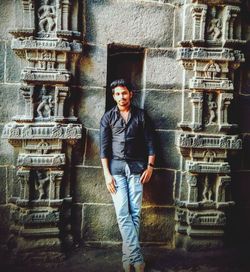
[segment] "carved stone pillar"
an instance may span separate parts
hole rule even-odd
[[[72,61],[71,56],[79,55],[82,50],[79,32],[69,30],[70,20],[69,15],[71,6],[69,1],[61,0],[44,0],[38,1],[22,0],[24,17],[23,28],[10,31],[14,36],[12,43],[12,49],[20,56],[25,58],[28,64],[22,71],[20,92],[25,102],[25,110],[16,116],[4,127],[2,137],[7,138],[11,144],[18,148],[17,167],[17,178],[20,189],[14,190],[9,202],[13,203],[12,234],[10,239],[15,239],[19,256],[32,251],[37,259],[43,251],[48,251],[50,258],[57,258],[61,256],[60,247],[65,244],[64,237],[70,242],[70,227],[59,221],[66,216],[62,212],[68,213],[63,205],[70,202],[71,198],[63,186],[67,186],[68,181],[64,179],[64,167],[66,163],[66,152],[67,144],[73,144],[82,137],[82,126],[76,122],[77,118],[71,115],[65,115],[64,105],[70,91],[70,81],[72,77],[71,71],[67,69],[68,63]],[[61,31],[65,31],[63,38]],[[73,2],[78,6],[77,1]],[[63,25],[59,24],[60,19]],[[71,63],[70,67],[75,66]]]
[[[191,77],[185,79],[189,89],[184,88],[183,97],[188,98],[183,101],[183,112],[191,108],[190,115],[183,114],[183,119],[179,126],[182,131],[176,137],[176,144],[182,157],[183,167],[178,185],[176,199],[176,246],[188,248],[211,248],[223,246],[224,229],[227,222],[226,209],[235,204],[231,198],[230,186],[231,182],[231,169],[228,159],[231,152],[242,148],[242,141],[235,133],[238,124],[231,124],[228,115],[228,109],[233,98],[234,82],[230,79],[234,69],[238,68],[241,62],[244,62],[244,55],[236,48],[245,43],[239,37],[240,30],[239,20],[237,20],[240,10],[238,3],[233,6],[231,1],[223,1],[223,6],[217,1],[211,1],[193,0],[191,11],[194,19],[190,20],[193,24],[193,36],[188,40],[179,42],[178,58],[185,69],[190,71],[185,74]],[[205,41],[198,44],[197,39]],[[206,18],[202,18],[202,13]]]

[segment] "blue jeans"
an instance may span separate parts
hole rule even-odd
[[[139,243],[139,237],[140,217],[142,202],[143,190],[143,186],[140,181],[140,174],[135,174],[131,173],[128,165],[126,163],[125,171],[125,175],[113,175],[115,180],[116,194],[111,194],[113,200],[115,209],[120,232],[123,240],[122,251],[123,254],[122,259],[123,264],[139,264],[144,262]]]

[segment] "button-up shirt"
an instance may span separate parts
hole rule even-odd
[[[109,159],[110,170],[112,175],[120,174],[124,174],[124,171],[126,163],[129,165],[131,173],[141,173],[146,166],[147,158],[150,155],[155,155],[155,150],[153,141],[153,130],[148,117],[145,111],[134,106],[131,106],[127,122],[123,119],[117,106],[116,106],[104,114],[101,120],[100,127],[100,157]]]

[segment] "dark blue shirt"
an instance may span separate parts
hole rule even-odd
[[[118,107],[116,106],[103,115],[100,125],[100,157],[109,159],[111,175],[124,174],[125,164],[128,163],[131,173],[141,173],[146,166],[148,156],[155,154],[153,131],[150,121],[145,111],[134,106],[132,106],[129,114],[127,124],[120,114]]]

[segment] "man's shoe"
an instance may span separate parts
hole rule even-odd
[[[134,265],[135,271],[136,272],[144,272],[145,267],[145,263],[140,263],[142,264],[136,264]]]
[[[131,272],[132,270],[131,269],[131,265],[129,264],[123,264],[123,266],[124,272]]]

